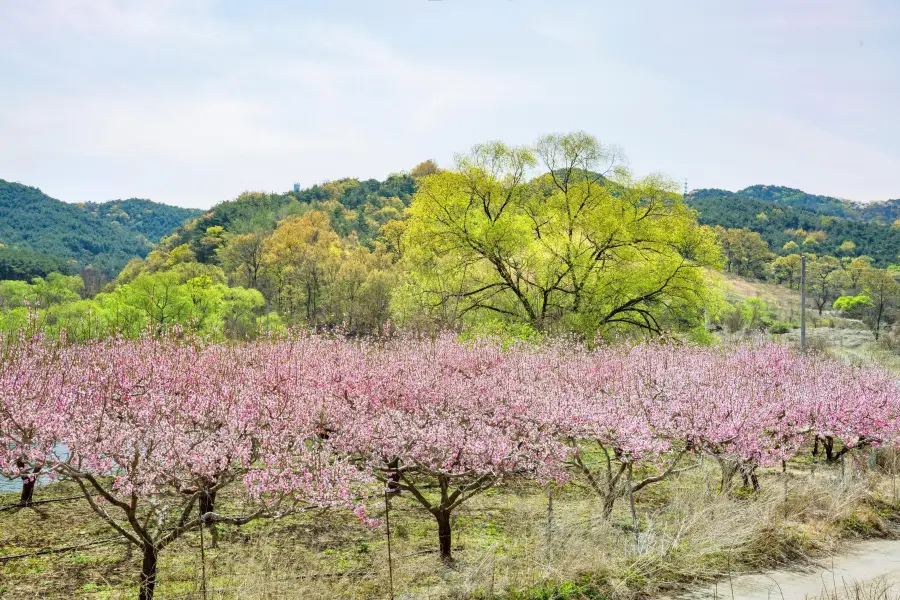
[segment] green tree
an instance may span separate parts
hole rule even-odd
[[[260,278],[263,266],[264,247],[265,239],[264,235],[257,233],[250,233],[230,237],[225,244],[218,251],[219,261],[223,269],[228,275],[230,281],[236,285],[258,289],[260,284]]]
[[[419,179],[419,178],[438,173],[439,169],[435,161],[429,159],[420,163],[410,171],[409,175],[414,179]]]
[[[801,272],[801,256],[798,254],[790,254],[790,255],[779,257],[774,260],[772,264],[772,273],[778,283],[786,283],[788,287],[793,289],[796,285],[799,285]]]
[[[688,328],[703,320],[704,309],[714,296],[707,269],[720,266],[720,255],[713,231],[699,227],[694,213],[683,205],[676,183],[655,175],[637,181],[620,163],[617,151],[582,133],[544,137],[535,147],[510,147],[501,143],[482,144],[457,160],[456,168],[423,178],[409,210],[409,222],[404,235],[404,259],[412,269],[407,294],[426,307],[442,309],[457,317],[493,315],[512,321],[525,321],[540,331],[557,326],[587,331],[626,326],[660,333],[667,326]],[[528,176],[540,163],[541,173],[533,179]]]
[[[747,329],[757,329],[762,330],[771,325],[774,320],[766,302],[762,299],[758,298],[747,298],[740,308],[741,320]]]
[[[727,229],[716,226],[715,230],[720,242],[725,260],[725,266],[726,270],[741,276],[763,278],[766,274],[773,255],[769,250],[768,243],[762,239],[759,233],[744,229]]]
[[[842,285],[841,268],[840,262],[835,257],[829,256],[822,256],[808,262],[807,271],[807,283],[809,296],[812,300],[820,316],[825,306],[829,304],[829,300],[836,297]]]
[[[841,255],[847,256],[851,256],[855,253],[856,249],[856,244],[851,240],[845,240],[840,246],[838,250]]]
[[[324,322],[323,297],[324,292],[334,279],[339,268],[342,254],[341,240],[331,227],[328,215],[320,211],[311,211],[300,217],[292,216],[282,221],[265,243],[263,260],[267,279],[267,291],[276,302],[283,315],[292,318],[302,316],[308,324],[315,325]]]
[[[873,333],[877,341],[885,325],[892,323],[895,319],[900,293],[900,285],[897,273],[891,271],[879,269],[871,269],[864,277],[865,292],[870,301],[871,307],[865,314],[864,321]]]
[[[872,259],[867,256],[861,256],[851,260],[845,267],[846,274],[849,290],[858,291],[864,286],[863,282],[866,276],[872,269]]]

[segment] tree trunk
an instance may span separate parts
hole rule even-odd
[[[199,505],[198,509],[201,516],[205,515],[214,511],[216,492],[201,491],[199,498]],[[211,544],[212,548],[216,548],[218,541],[218,534],[216,526],[214,522],[208,522],[206,525],[211,534],[212,542]]]
[[[759,490],[759,484],[758,477],[755,473],[756,469],[755,465],[750,467],[743,467],[740,469],[745,489],[746,488],[751,488],[755,492]]]
[[[834,451],[834,440],[832,436],[826,436],[823,440],[823,446],[825,450],[826,458],[827,462],[834,462],[835,458]]]
[[[214,511],[214,507],[216,492],[214,491],[210,492],[202,491],[199,497],[199,511],[201,516]]]
[[[736,461],[728,459],[717,458],[721,468],[722,474],[720,485],[720,494],[725,493],[731,493],[732,481],[738,469]]]
[[[145,545],[143,549],[143,554],[142,567],[140,579],[140,585],[139,600],[153,600],[157,576],[157,566],[158,556],[156,548],[150,545]]]
[[[34,468],[31,474],[22,476],[22,487],[19,504],[22,506],[28,506],[32,504],[35,489],[37,481],[37,477],[40,472],[40,467]],[[24,464],[20,463],[19,468],[24,467]]]
[[[23,481],[19,504],[22,506],[28,506],[32,504],[37,479],[36,477],[22,476]]]
[[[433,512],[438,524],[438,532],[440,557],[442,561],[448,564],[453,563],[452,550],[452,535],[450,519],[450,511],[436,507]]]
[[[402,492],[399,487],[400,478],[399,465],[399,459],[396,458],[386,463],[389,470],[387,485],[387,490],[390,495],[398,495]]]
[[[609,520],[611,516],[613,510],[617,495],[617,490],[612,490],[604,497],[603,507],[603,511],[602,515],[605,520]]]

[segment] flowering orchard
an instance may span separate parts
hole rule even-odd
[[[855,447],[895,443],[900,409],[899,382],[881,371],[798,354],[775,344],[707,348],[658,343],[590,349],[567,343],[505,348],[487,341],[461,342],[450,336],[359,341],[310,335],[238,345],[217,345],[177,339],[111,340],[78,346],[26,337],[3,348],[0,364],[0,469],[5,476],[23,478],[22,505],[31,503],[37,476],[75,481],[88,504],[106,524],[142,552],[140,598],[153,598],[159,553],[188,532],[284,516],[315,507],[347,508],[372,525],[364,510],[366,499],[387,492],[417,505],[436,522],[440,557],[452,561],[452,512],[474,496],[513,478],[547,482],[584,477],[608,516],[618,498],[631,498],[645,487],[695,465],[697,456],[711,457],[722,466],[721,490],[727,491],[738,473],[747,485],[757,486],[756,468],[783,464],[811,440],[832,462]],[[224,511],[217,499],[224,490],[231,500]]]

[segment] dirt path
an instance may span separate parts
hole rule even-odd
[[[857,585],[867,590],[876,586],[880,589],[888,588],[893,592],[889,597],[900,594],[900,540],[875,540],[857,544],[846,554],[818,561],[816,565],[802,571],[778,570],[759,574],[735,576],[730,583],[726,580],[686,595],[678,596],[679,600],[704,600],[716,598],[720,600],[798,600],[818,598],[833,593],[837,587],[838,597],[845,597],[845,591]]]

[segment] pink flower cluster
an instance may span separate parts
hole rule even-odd
[[[661,343],[588,349],[570,344],[503,348],[487,341],[463,343],[450,336],[354,341],[310,335],[238,345],[209,345],[171,339],[113,340],[82,345],[55,344],[34,337],[3,348],[0,364],[0,473],[12,478],[41,469],[45,474],[111,476],[115,497],[150,496],[235,482],[256,502],[268,503],[287,495],[318,505],[349,504],[363,486],[393,463],[416,472],[495,484],[505,477],[562,478],[574,443],[596,440],[615,450],[622,461],[656,460],[677,448],[766,466],[791,457],[810,435],[837,439],[845,446],[896,442],[900,401],[897,380],[877,368],[852,366],[833,360],[805,357],[776,344],[707,348]]]
[[[854,366],[829,358],[803,356],[777,344],[750,344],[711,348],[670,344],[653,343],[602,349],[576,359],[586,364],[568,375],[572,418],[562,423],[573,439],[598,441],[621,452],[626,460],[654,459],[671,451],[676,442],[692,451],[754,465],[774,465],[795,455],[803,441],[811,437],[836,438],[846,447],[895,443],[900,432],[900,389],[897,379],[877,367]]]

